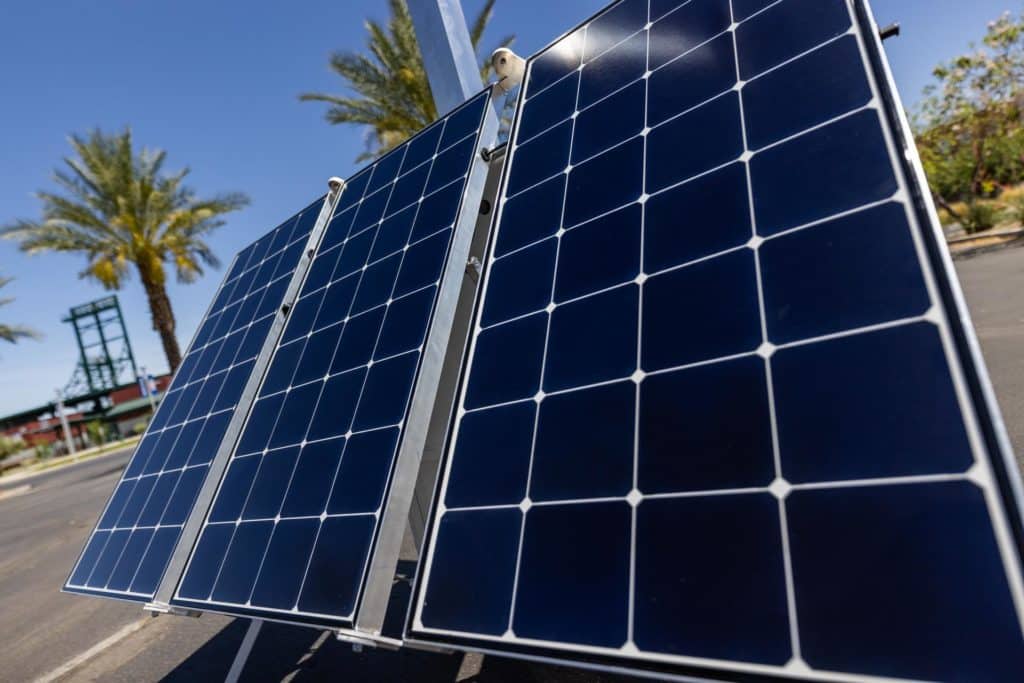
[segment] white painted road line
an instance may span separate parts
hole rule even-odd
[[[145,618],[128,624],[107,638],[48,673],[36,679],[33,683],[52,683],[119,642],[139,630],[152,620]]]
[[[20,486],[0,491],[0,500],[15,497],[29,492],[32,488],[32,484],[25,484]]]

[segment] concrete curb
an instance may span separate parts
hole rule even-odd
[[[138,442],[129,443],[105,452],[93,454],[77,454],[69,456],[64,456],[60,459],[47,461],[47,467],[30,471],[16,472],[0,477],[0,487],[37,476],[58,471],[72,465],[92,460],[105,458],[114,455],[119,454],[136,447]]]
[[[947,243],[951,253],[957,255],[972,253],[977,250],[998,247],[1015,241],[1024,238],[1024,228],[1003,228],[1005,229],[994,230],[948,239]]]

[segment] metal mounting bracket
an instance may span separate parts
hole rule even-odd
[[[416,640],[407,640],[409,639],[403,641],[403,647],[407,649],[415,650],[439,654],[452,654],[456,652],[454,649],[437,645],[432,643]]]
[[[143,611],[148,612],[154,617],[165,615],[169,615],[196,618],[200,617],[202,612],[195,610],[182,608],[174,606],[161,602],[151,602],[143,605]]]
[[[901,28],[900,23],[896,22],[880,28],[878,31],[880,39],[884,41],[890,38],[897,37],[900,35]]]
[[[364,647],[377,648],[392,651],[397,651],[402,647],[403,643],[401,640],[379,636],[373,638],[360,636],[355,634],[350,631],[337,630],[334,633],[337,640],[351,644],[354,652],[361,652]]]
[[[467,261],[465,270],[466,276],[470,278],[474,283],[478,283],[482,272],[482,264],[479,258],[475,256],[471,256]]]

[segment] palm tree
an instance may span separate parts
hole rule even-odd
[[[217,267],[220,263],[204,239],[225,222],[220,216],[246,206],[249,200],[243,193],[229,193],[201,200],[183,182],[190,170],[164,173],[166,151],[134,148],[130,128],[120,133],[107,134],[97,129],[86,136],[72,135],[69,142],[78,158],[65,157],[66,169],[57,169],[53,176],[63,193],[38,192],[42,207],[41,220],[18,220],[0,230],[0,236],[19,241],[21,250],[30,253],[47,251],[76,252],[85,255],[88,264],[78,277],[96,280],[108,290],[122,289],[134,269],[138,274],[148,299],[154,330],[159,333],[171,373],[179,366],[181,354],[175,332],[175,320],[166,289],[166,267],[173,267],[179,282],[191,282],[203,274],[205,266]]]
[[[28,338],[38,338],[39,334],[35,331],[29,328],[18,325],[12,325],[0,323],[0,339],[10,343],[16,343],[19,339]],[[0,288],[2,288],[12,281],[12,278],[4,277],[0,277]],[[12,302],[14,298],[0,298],[0,307],[8,304]]]
[[[332,124],[350,123],[372,127],[367,138],[367,151],[356,160],[360,161],[381,156],[437,119],[438,115],[430,89],[406,0],[389,0],[391,16],[386,29],[374,20],[367,20],[369,55],[338,51],[330,57],[330,66],[357,95],[352,97],[317,93],[306,93],[299,96],[300,101],[319,101],[331,104],[324,117]],[[495,0],[488,0],[470,27],[470,36],[474,49],[478,47],[492,16]],[[486,81],[489,68],[489,59],[482,59],[481,76]],[[507,36],[496,47],[512,45],[515,36]]]

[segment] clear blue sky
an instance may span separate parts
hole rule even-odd
[[[169,150],[169,168],[192,167],[191,184],[202,193],[238,190],[251,195],[252,206],[233,215],[211,244],[226,263],[235,251],[322,192],[329,175],[350,175],[364,143],[362,130],[326,125],[321,104],[297,102],[296,95],[305,90],[339,92],[342,83],[326,66],[331,50],[360,48],[365,42],[364,18],[386,18],[385,0],[342,0],[285,3],[256,0],[238,3],[180,0],[176,2],[7,0],[0,32],[0,88],[4,102],[0,118],[0,222],[38,215],[33,191],[51,187],[50,173],[68,151],[67,134],[100,126],[111,130],[130,124],[139,143]],[[70,307],[104,295],[100,286],[76,278],[84,263],[80,257],[51,254],[26,257],[10,242],[0,242],[0,274],[17,278],[0,293],[17,300],[0,310],[0,320],[32,326],[46,335],[43,341],[0,345],[0,415],[47,401],[70,376],[77,358],[70,326],[59,321]],[[1006,10],[1021,11],[1021,0],[874,0],[878,22],[901,21],[904,35],[886,44],[900,90],[908,105],[917,100],[934,64],[960,52],[984,33],[985,23]],[[488,44],[507,32],[517,34],[516,50],[525,56],[607,4],[604,0],[499,0]],[[144,296],[136,278],[120,294],[138,360],[156,372],[166,368],[158,337],[151,329]],[[187,343],[222,275],[213,271],[193,285],[169,287],[183,346]],[[467,14],[472,17],[482,0],[462,0]]]

